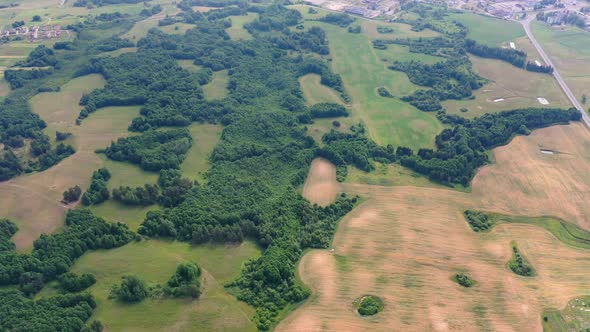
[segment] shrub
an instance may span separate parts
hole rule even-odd
[[[472,287],[475,283],[475,281],[465,274],[461,273],[454,275],[453,280],[457,282],[460,285],[467,288]]]
[[[475,232],[480,232],[489,230],[494,224],[494,222],[488,214],[482,212],[470,210],[464,211],[464,215],[468,223]]]
[[[165,289],[166,293],[175,297],[184,297],[189,296],[195,299],[199,297],[201,293],[200,284],[201,269],[194,263],[190,262],[186,262],[179,265],[178,266],[175,273],[169,280]]]
[[[362,316],[371,316],[383,311],[384,307],[384,303],[379,297],[372,295],[366,295],[361,298],[356,305],[358,313]]]
[[[80,197],[82,193],[81,189],[78,185],[74,185],[76,186],[70,188],[63,192],[63,198],[62,202],[66,203],[66,204],[77,201]]]

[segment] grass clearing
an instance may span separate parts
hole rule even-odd
[[[325,102],[332,103],[336,103],[343,104],[338,92],[331,88],[321,84],[321,77],[316,74],[308,74],[299,78],[299,83],[307,104],[309,106],[319,103]]]
[[[205,182],[205,174],[209,167],[209,157],[220,139],[223,127],[219,125],[201,124],[192,124],[189,128],[194,143],[187,153],[186,158],[181,165],[181,169],[183,176],[192,180],[196,180],[202,183]]]
[[[202,86],[204,94],[207,100],[217,100],[222,99],[226,97],[228,93],[228,87],[229,79],[228,70],[222,70],[213,73],[212,80],[207,84]]]
[[[244,27],[245,24],[252,22],[258,17],[258,13],[248,13],[247,15],[241,16],[228,16],[232,23],[232,26],[226,29],[226,31],[229,35],[232,40],[249,40],[254,38],[252,36]]]
[[[576,97],[580,100],[584,94],[590,99],[590,33],[581,29],[569,26],[556,28],[547,26],[538,22],[532,21],[531,28],[536,38],[551,59],[553,63]],[[590,107],[590,101],[582,106],[586,108]]]
[[[475,14],[473,13],[463,12],[465,13],[459,13],[451,14],[450,18],[464,24],[469,30],[467,37],[491,46],[499,46],[518,38],[525,36],[525,32],[521,25],[518,23],[489,16]]]
[[[481,76],[489,80],[490,82],[474,92],[475,99],[469,100],[448,100],[441,103],[450,113],[470,118],[482,115],[486,113],[498,112],[506,110],[536,106],[543,107],[538,101],[539,97],[546,98],[550,103],[547,107],[557,107],[570,108],[571,104],[559,86],[556,80],[550,75],[530,72],[513,66],[500,60],[486,59],[474,56],[470,56],[475,71]],[[461,112],[461,108],[467,108],[468,112]]]
[[[195,65],[193,60],[177,60],[177,63],[183,68],[191,72],[197,72],[204,68],[203,67],[198,65]]]
[[[223,284],[234,279],[238,276],[245,261],[260,255],[260,249],[249,241],[237,246],[225,245],[207,245],[192,247],[186,243],[149,240],[129,244],[123,247],[106,251],[97,251],[86,254],[75,263],[73,271],[77,273],[93,273],[99,281],[89,289],[97,299],[98,307],[92,319],[100,319],[108,331],[203,331],[207,330],[240,331],[256,331],[255,326],[250,320],[254,313],[254,309],[239,301],[224,290]],[[196,262],[203,270],[203,293],[200,299],[195,301],[184,299],[148,299],[138,304],[124,304],[107,299],[111,286],[119,282],[123,275],[136,274],[151,284],[159,283],[164,284],[174,272],[178,264],[186,260]]]

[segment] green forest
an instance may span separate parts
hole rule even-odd
[[[39,45],[20,66],[41,66],[50,68],[35,70],[8,70],[5,75],[13,91],[0,103],[0,141],[5,147],[0,156],[0,182],[25,173],[46,170],[74,153],[74,147],[60,143],[53,148],[43,130],[47,125],[31,110],[27,100],[38,92],[57,88],[52,82],[98,73],[106,80],[105,86],[82,96],[77,124],[83,124],[91,114],[111,106],[141,106],[140,113],[127,129],[134,133],[96,151],[110,160],[135,164],[144,171],[158,174],[158,183],[137,187],[121,186],[109,191],[110,170],[101,167],[92,174],[89,187],[81,197],[82,206],[93,206],[111,199],[129,206],[160,206],[149,212],[136,233],[123,224],[97,217],[87,207],[69,210],[62,231],[39,237],[30,253],[17,252],[10,238],[18,231],[14,222],[0,219],[0,286],[9,286],[0,290],[0,331],[79,331],[85,326],[99,326],[100,322],[88,322],[97,304],[91,295],[83,291],[96,282],[93,275],[76,275],[69,269],[87,251],[120,247],[132,241],[147,241],[151,238],[171,239],[195,244],[239,242],[252,239],[264,250],[261,256],[246,263],[239,278],[224,285],[235,297],[256,308],[255,321],[260,331],[272,328],[285,309],[309,297],[311,292],[296,278],[295,267],[306,248],[329,248],[339,220],[361,202],[359,197],[340,193],[334,203],[324,207],[309,203],[299,192],[314,157],[325,157],[337,166],[338,179],[344,182],[348,166],[369,172],[375,169],[375,163],[398,163],[440,184],[468,186],[478,168],[490,162],[487,152],[494,147],[507,144],[515,135],[527,135],[534,129],[581,119],[577,110],[529,108],[489,114],[471,120],[446,114],[440,102],[449,99],[466,99],[487,82],[473,71],[467,52],[503,60],[523,68],[523,54],[490,49],[465,39],[467,29],[458,23],[438,24],[444,17],[422,4],[407,5],[405,9],[417,13],[421,19],[410,23],[415,30],[429,28],[443,33],[443,37],[383,41],[375,44],[379,48],[394,43],[408,46],[414,52],[446,57],[440,63],[395,62],[387,69],[406,73],[410,81],[422,88],[400,99],[423,111],[434,111],[447,128],[436,136],[435,148],[412,149],[401,146],[381,146],[370,138],[363,123],[350,126],[349,132],[330,130],[318,144],[308,133],[314,119],[349,116],[348,108],[338,104],[323,103],[307,106],[297,79],[309,73],[321,75],[321,83],[336,90],[345,102],[352,101],[339,74],[330,70],[328,39],[322,28],[295,29],[304,20],[300,12],[277,1],[269,4],[262,1],[181,0],[177,5],[179,14],[161,19],[160,27],[179,22],[196,25],[183,34],[168,34],[154,28],[136,42],[121,37],[139,17],[117,13],[103,14],[71,28],[81,32],[71,44],[56,44],[53,49]],[[183,178],[179,168],[194,143],[187,126],[194,123],[222,124],[222,134],[210,157],[210,166],[203,184]],[[165,286],[165,293],[175,297],[199,298],[201,269],[190,262],[181,264]],[[149,295],[141,281],[130,275],[114,288],[113,297],[124,302],[138,302]],[[228,96],[220,100],[206,100],[202,87],[211,81],[214,72],[228,70]],[[257,13],[258,17],[244,27],[254,37],[249,40],[232,40],[225,30],[233,24],[229,16]],[[47,283],[57,280],[63,293],[38,300],[32,299]],[[345,14],[331,14],[319,20],[345,28],[355,20]],[[114,3],[137,3],[133,0],[78,0],[74,6],[107,6]],[[361,304],[360,314],[372,315],[383,310],[383,302]],[[465,212],[474,230],[488,230],[486,221]],[[97,54],[136,45],[137,51],[111,57]],[[33,157],[27,160],[14,154],[15,149],[29,143]],[[80,198],[79,188],[73,187],[63,194],[67,203]],[[192,72],[180,66],[178,60],[189,60],[200,69]],[[195,5],[217,7],[205,13],[192,10]]]

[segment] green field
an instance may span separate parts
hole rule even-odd
[[[181,170],[184,177],[201,182],[205,182],[204,174],[209,168],[209,157],[220,138],[223,129],[220,125],[200,124],[192,124],[189,128],[193,141],[192,146],[188,152],[186,158],[181,165]]]
[[[473,92],[475,99],[455,100],[447,100],[442,103],[449,113],[471,118],[488,113],[497,112],[512,109],[532,107],[543,107],[536,98],[541,97],[547,99],[550,107],[558,107],[569,108],[571,104],[559,86],[556,80],[550,75],[531,72],[513,66],[500,60],[480,58],[475,56],[470,56],[474,70],[481,76],[490,81],[479,89]],[[468,112],[461,112],[461,108],[467,108]],[[504,100],[495,102],[500,99]]]
[[[405,74],[387,69],[388,62],[381,59],[387,55],[388,61],[403,57],[410,58],[410,52],[404,47],[389,49],[385,52],[377,52],[372,46],[370,37],[367,31],[373,31],[377,23],[358,19],[354,24],[361,24],[364,32],[360,34],[347,33],[347,29],[319,22],[306,22],[305,27],[317,25],[326,31],[329,40],[333,71],[341,75],[343,79],[345,87],[352,98],[350,122],[355,123],[362,122],[368,126],[370,137],[382,145],[392,144],[396,147],[400,145],[415,148],[433,146],[435,136],[443,129],[443,125],[436,119],[435,114],[422,112],[396,98],[384,98],[379,96],[376,91],[378,87],[384,86],[395,96],[405,95],[414,92],[417,87],[411,83]],[[421,34],[397,27],[393,29],[397,32],[387,37],[391,38],[423,36]],[[306,6],[293,6],[302,12],[304,16],[309,17]],[[428,30],[425,35],[433,35]]]
[[[488,16],[481,15],[465,12],[467,13],[451,14],[450,18],[464,24],[468,29],[468,38],[473,39],[479,42],[493,46],[498,46],[514,40],[515,39],[525,36],[525,32],[521,25],[515,22],[505,20]]]
[[[568,26],[555,28],[547,26],[538,22],[532,22],[531,28],[536,38],[550,58],[576,97],[580,100],[584,94],[590,99],[590,33],[575,27]],[[590,101],[583,106],[587,108],[590,107]]]
[[[228,70],[222,70],[213,73],[212,80],[207,84],[202,86],[205,96],[207,100],[214,100],[223,99],[228,93],[228,85],[229,79]]]
[[[321,77],[316,74],[308,74],[299,78],[299,83],[308,106],[318,103],[326,102],[335,103],[342,103],[341,99],[338,92],[320,83]]]
[[[251,35],[243,26],[247,23],[254,21],[258,17],[258,13],[248,13],[248,15],[242,16],[231,16],[228,18],[232,21],[232,26],[226,30],[230,37],[234,40],[247,40],[252,39]]]
[[[92,252],[83,256],[74,266],[73,271],[77,273],[93,273],[99,281],[89,289],[97,298],[98,306],[93,318],[102,321],[108,331],[220,331],[256,331],[255,327],[250,320],[254,312],[252,308],[237,300],[223,289],[223,284],[234,279],[239,275],[243,263],[247,260],[259,256],[261,250],[249,241],[238,246],[226,245],[206,245],[193,247],[185,243],[150,240],[130,244],[114,250]],[[169,279],[178,264],[184,261],[193,261],[203,268],[203,293],[200,299],[195,301],[184,299],[150,299],[137,304],[123,304],[107,298],[112,285],[118,283],[123,275],[136,274],[150,284],[163,284]]]

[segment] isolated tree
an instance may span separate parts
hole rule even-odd
[[[34,15],[32,19],[33,22],[39,22],[43,19],[40,18],[42,17],[38,15]]]
[[[587,98],[588,97],[584,94],[583,93],[581,100],[582,104],[586,104]]]
[[[145,282],[138,277],[133,275],[129,275],[127,276],[123,276],[122,280],[121,285],[114,285],[111,291],[110,298],[115,298],[123,302],[132,303],[136,302],[140,302],[144,299],[149,295],[147,286]]]

